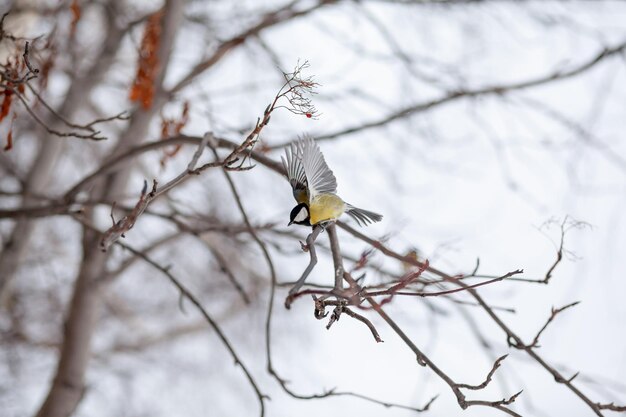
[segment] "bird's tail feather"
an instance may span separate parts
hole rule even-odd
[[[355,207],[347,203],[346,213],[356,220],[357,223],[361,226],[365,226],[372,223],[381,221],[383,217],[382,215],[366,210]]]

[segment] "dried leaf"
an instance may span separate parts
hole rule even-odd
[[[72,17],[70,29],[70,36],[73,37],[75,33],[77,24],[81,16],[81,9],[78,0],[73,0],[70,6],[70,10]]]
[[[6,151],[10,151],[13,147],[13,124],[16,117],[15,113],[14,112],[10,127],[7,135],[6,144],[3,149],[6,153]]]
[[[161,29],[161,19],[164,12],[160,11],[153,14],[147,21],[140,48],[137,74],[130,91],[129,97],[131,101],[140,103],[144,109],[150,108],[153,102],[155,85],[154,85],[159,65],[157,53],[160,41]]]
[[[9,114],[13,97],[13,91],[6,89],[1,93],[3,94],[3,98],[2,103],[0,106],[0,122]]]
[[[170,124],[170,120],[168,119],[163,118],[163,116],[162,115],[161,126],[161,139],[164,139],[168,137],[169,135]]]
[[[180,119],[173,118],[169,119],[162,117],[161,124],[161,139],[165,139],[169,137],[179,135],[184,127],[189,122],[189,101],[184,101]],[[179,152],[183,145],[176,145],[170,150],[164,150],[164,154],[160,161],[161,166],[163,167],[169,159],[173,157]]]
[[[54,40],[53,36],[49,36],[42,50],[46,52],[46,54],[40,58],[39,73],[37,79],[39,86],[41,90],[46,90],[48,83],[49,75],[55,63],[55,58],[57,55],[57,45]]]
[[[189,119],[189,103],[190,102],[186,101],[183,104],[183,109],[181,115],[181,117],[177,123],[175,128],[175,132],[176,134],[180,134],[182,130],[187,123]]]
[[[12,134],[12,128],[11,128],[8,133],[7,138],[7,142],[4,148],[3,149],[4,151],[8,151],[12,149],[13,145]]]
[[[160,163],[161,167],[165,167],[166,164],[169,159],[177,155],[177,154],[180,150],[182,147],[182,145],[175,145],[172,150],[164,150],[164,154],[160,160]]]

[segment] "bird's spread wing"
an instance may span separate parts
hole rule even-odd
[[[292,143],[291,146],[285,149],[285,157],[281,157],[283,165],[292,189],[294,197],[298,203],[309,203],[309,196],[307,179],[302,161],[302,151],[298,145]]]
[[[308,187],[308,197],[310,201],[317,195],[323,193],[330,193],[335,194],[337,189],[337,184],[335,176],[328,166],[318,146],[311,137],[307,137],[298,141],[296,146],[298,155],[301,156],[301,164],[303,168]]]
[[[318,146],[311,137],[301,139],[289,147],[285,151],[285,157],[281,157],[283,166],[287,173],[288,179],[292,188],[294,197],[298,203],[308,203],[317,195],[323,193],[336,193],[337,186],[335,176],[326,163],[324,158]]]

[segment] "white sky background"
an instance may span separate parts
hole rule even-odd
[[[626,251],[626,164],[613,163],[606,153],[585,143],[574,131],[548,117],[524,100],[538,100],[593,133],[592,140],[625,160],[624,122],[626,118],[626,58],[615,56],[579,77],[510,94],[508,101],[491,96],[473,100],[459,100],[390,125],[319,144],[337,178],[341,197],[355,205],[385,214],[384,221],[365,230],[369,236],[390,236],[389,245],[400,252],[417,245],[436,267],[451,273],[470,272],[479,256],[483,273],[498,275],[523,267],[528,277],[542,277],[555,258],[555,247],[537,228],[550,218],[568,215],[593,227],[568,233],[565,247],[578,256],[557,266],[549,286],[501,282],[479,290],[490,304],[515,308],[517,314],[498,313],[513,330],[529,342],[548,317],[551,309],[579,300],[583,303],[560,315],[542,336],[539,354],[554,366],[566,366],[565,376],[580,370],[578,385],[593,401],[626,403],[626,313],[623,256]],[[397,108],[439,97],[451,88],[472,88],[527,80],[588,61],[603,48],[626,40],[626,4],[618,2],[530,2],[520,5],[499,1],[488,5],[424,7],[374,3],[364,7],[384,25],[413,64],[415,72],[439,79],[439,86],[413,78],[391,53],[379,30],[351,2],[326,8],[310,17],[263,32],[261,39],[274,50],[284,70],[292,68],[298,59],[311,61],[309,72],[321,85],[314,100],[322,116],[316,121],[277,111],[261,138],[269,144],[279,144],[306,132],[316,136],[387,115]],[[428,369],[417,366],[410,350],[373,314],[369,314],[385,342],[377,345],[363,324],[345,317],[327,332],[324,322],[314,320],[310,301],[299,300],[289,312],[281,306],[286,292],[281,289],[276,298],[273,347],[275,366],[299,394],[313,394],[332,387],[418,407],[440,393],[427,416],[495,416],[503,413],[476,406],[462,412],[449,388]],[[259,405],[243,375],[209,329],[139,354],[116,355],[105,361],[95,359],[88,376],[89,392],[76,416],[255,416]],[[523,353],[507,347],[504,336],[478,308],[466,308],[492,344],[487,356],[453,303],[442,299],[428,300],[448,314],[435,316],[423,299],[397,299],[386,309],[424,352],[457,382],[481,383],[496,357],[509,353],[488,389],[468,394],[468,398],[496,400],[525,389],[512,408],[526,416],[591,416],[591,409]],[[256,42],[250,42],[183,93],[192,100],[192,120],[184,132],[199,135],[209,129],[237,141],[236,129],[253,123],[280,86],[279,73]],[[413,412],[379,406],[349,397],[299,402],[286,396],[265,371],[263,326],[268,292],[266,287],[257,301],[237,316],[228,311],[235,296],[203,294],[208,310],[215,314],[267,395],[268,416],[410,416]],[[254,221],[286,223],[293,203],[287,182],[260,166],[250,172],[233,174]],[[148,268],[138,267],[128,273],[112,290],[151,308],[169,307],[171,323],[198,321],[190,305],[186,317],[175,308],[179,298],[167,281]],[[29,363],[1,404],[14,416],[27,415],[37,408],[55,363],[50,353],[36,352],[24,358]],[[174,194],[182,202],[238,221],[234,203],[218,174],[209,172]],[[174,271],[196,288],[207,288],[207,261],[197,245],[187,242],[160,256],[174,264]],[[169,78],[174,80],[207,49],[197,28],[189,24],[180,37]],[[80,242],[69,242],[63,263],[34,268],[40,286],[51,270],[68,292]],[[192,154],[189,148],[161,172],[157,154],[144,159],[144,171],[136,171],[133,188],[140,189],[144,177],[168,178],[176,174]],[[309,260],[294,239],[287,248],[292,255],[276,255],[280,281],[296,279]],[[76,167],[86,147],[73,141],[59,174],[78,178],[89,166]],[[117,323],[105,323],[95,339],[96,351],[130,330]],[[132,78],[133,46],[129,42],[112,79],[126,84]],[[150,218],[144,217],[128,235],[131,244],[155,235]],[[112,86],[96,93],[101,103],[120,103],[128,84]],[[41,233],[79,230],[68,219],[41,222]],[[231,5],[195,2],[193,8],[213,16],[232,12]],[[323,283],[332,275],[330,257],[324,257],[311,276]],[[358,256],[365,246],[339,230],[343,250]],[[214,27],[222,39],[239,28],[225,17]],[[136,324],[138,329],[158,331],[163,322],[150,319],[149,313]],[[259,255],[249,267],[265,277],[266,266]],[[558,227],[544,231],[558,244]],[[209,97],[212,115],[206,118],[205,95]],[[367,94],[358,99],[348,93],[354,88]],[[242,13],[257,2],[239,2]],[[372,261],[392,266],[379,254]],[[108,225],[108,214],[103,209],[102,226]]]

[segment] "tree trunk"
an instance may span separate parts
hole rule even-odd
[[[85,374],[91,352],[91,339],[95,330],[101,302],[99,279],[105,272],[107,254],[101,251],[99,245],[100,236],[85,228],[83,246],[83,259],[79,273],[75,283],[73,296],[66,320],[63,344],[56,373],[47,396],[36,417],[69,417],[78,405],[85,391]],[[163,18],[161,40],[159,48],[159,61],[161,65],[157,79],[157,86],[161,85],[172,48],[175,36],[183,16],[184,0],[170,0],[166,2]],[[159,100],[152,108],[145,110],[140,108],[135,111],[126,130],[121,136],[115,150],[114,155],[142,140],[147,132],[151,118],[158,110],[164,100]],[[126,171],[113,173],[94,190],[94,195],[108,199],[120,194],[125,190],[129,177]]]

